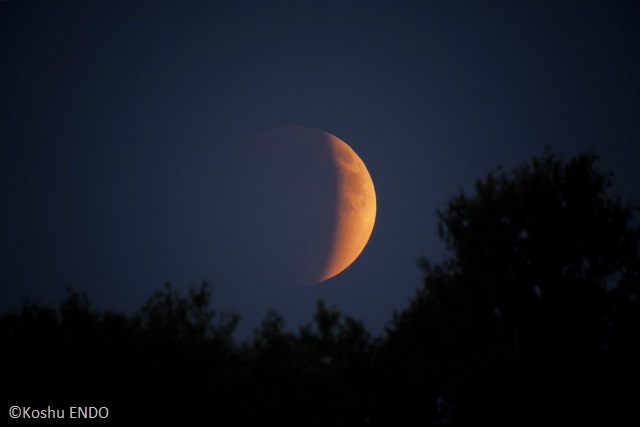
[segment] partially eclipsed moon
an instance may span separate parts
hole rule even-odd
[[[330,145],[336,171],[337,195],[335,230],[331,249],[326,266],[319,279],[320,282],[335,276],[344,270],[356,260],[366,245],[372,233],[376,214],[376,198],[373,183],[366,166],[356,153],[344,142],[327,132],[327,140]]]
[[[337,275],[354,262],[362,252],[372,233],[376,214],[376,198],[371,178],[363,162],[345,142],[327,132],[299,126],[283,126],[262,131],[252,136],[239,147],[236,155],[226,163],[233,166],[232,173],[223,180],[227,193],[220,207],[226,210],[228,220],[219,234],[221,242],[225,242],[225,255],[230,261],[229,266],[238,280],[262,283],[289,285],[319,283]]]

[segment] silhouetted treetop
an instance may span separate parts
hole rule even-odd
[[[412,348],[418,352],[413,370],[425,373],[420,367],[440,367],[427,378],[441,378],[443,387],[432,399],[448,395],[446,401],[455,406],[458,422],[465,424],[464,414],[487,409],[478,406],[490,390],[504,392],[507,380],[512,390],[527,383],[528,398],[545,390],[532,379],[552,378],[555,369],[581,378],[570,387],[593,382],[587,389],[595,393],[593,384],[604,385],[596,372],[603,372],[637,346],[628,333],[632,329],[638,330],[638,268],[640,231],[634,217],[638,208],[610,194],[612,174],[599,171],[595,154],[581,154],[567,161],[549,150],[541,157],[508,172],[498,170],[477,181],[473,194],[459,193],[439,212],[439,233],[450,249],[450,257],[436,266],[423,258],[421,264],[425,272],[424,286],[404,311],[395,316],[387,346],[394,348]],[[577,374],[589,370],[591,375]]]
[[[566,162],[549,151],[544,157],[534,159],[531,165],[525,164],[513,170],[511,174],[501,171],[476,182],[476,196],[471,197],[461,194],[450,202],[444,211],[439,211],[439,233],[453,251],[457,266],[471,267],[489,255],[497,262],[513,252],[518,254],[513,260],[545,273],[603,276],[629,261],[629,256],[635,256],[638,229],[629,222],[635,208],[608,194],[612,175],[600,172],[596,167],[597,156],[585,153]]]
[[[163,291],[156,291],[141,308],[138,317],[144,329],[149,332],[165,338],[190,340],[218,338],[230,345],[232,338],[232,333],[239,320],[236,314],[228,315],[217,313],[211,306],[212,288],[207,282],[203,282],[199,288],[189,290],[187,295],[183,296],[167,281]]]

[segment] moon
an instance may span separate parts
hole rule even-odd
[[[344,141],[326,131],[300,126],[280,126],[255,133],[235,148],[235,155],[223,162],[231,173],[218,181],[226,194],[216,208],[226,211],[224,217],[229,219],[219,226],[217,247],[223,247],[229,274],[236,283],[246,283],[284,285],[309,285],[323,282],[339,274],[353,264],[368,243],[374,226],[376,214],[376,195],[371,177],[363,161]]]

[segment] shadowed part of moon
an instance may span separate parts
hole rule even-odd
[[[225,245],[230,261],[229,268],[236,268],[231,273],[240,280],[271,284],[300,285],[317,283],[334,276],[349,266],[361,252],[371,233],[375,216],[375,196],[369,175],[361,160],[345,143],[332,135],[316,129],[294,126],[285,126],[262,131],[249,139],[229,162],[234,166],[234,173],[227,177],[225,202],[220,208],[225,210],[228,221],[220,230],[221,244]]]
[[[224,210],[229,221],[221,231],[221,243],[226,245],[230,263],[237,270],[230,272],[236,277],[258,283],[300,285],[316,283],[324,270],[336,226],[337,179],[331,147],[326,141],[324,132],[315,129],[293,126],[287,126],[265,130],[249,138],[230,161],[234,167],[234,173],[227,178]]]

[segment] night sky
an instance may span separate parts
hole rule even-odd
[[[247,338],[270,308],[281,313],[289,329],[311,320],[317,298],[360,320],[375,334],[382,333],[394,310],[403,309],[423,282],[417,260],[422,256],[438,262],[447,252],[437,235],[436,211],[461,190],[472,191],[475,180],[501,165],[507,170],[544,153],[545,144],[567,157],[592,148],[600,157],[600,167],[616,172],[615,191],[627,199],[638,200],[640,176],[640,10],[637,2],[313,1],[282,2],[142,1],[10,1],[0,1],[0,310],[19,308],[24,297],[35,297],[46,303],[59,304],[68,286],[86,293],[95,306],[131,313],[168,280],[182,291],[208,280],[213,286],[213,307],[242,315],[237,336]],[[341,274],[317,286],[288,286],[248,275],[257,260],[241,251],[253,237],[239,232],[238,206],[251,206],[242,190],[260,181],[252,169],[245,166],[244,141],[258,131],[284,125],[297,125],[325,130],[349,144],[366,164],[377,191],[377,219],[370,241],[357,261]],[[273,162],[295,161],[285,156]]]

